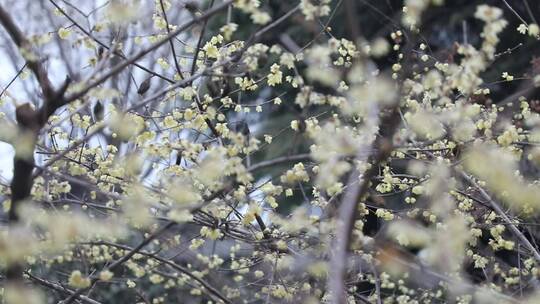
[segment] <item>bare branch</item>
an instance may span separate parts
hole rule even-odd
[[[299,155],[284,156],[269,160],[259,162],[259,163],[253,165],[247,169],[250,172],[252,172],[260,169],[287,162],[294,161],[310,160],[310,154],[297,154]]]

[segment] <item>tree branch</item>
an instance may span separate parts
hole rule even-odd
[[[522,244],[531,252],[537,262],[540,263],[540,254],[527,238],[514,224],[497,202],[493,200],[489,194],[481,187],[475,182],[473,178],[464,172],[460,172],[461,176],[469,183],[475,187],[480,193],[483,198],[489,203],[492,208],[507,224],[512,234],[519,239]]]
[[[169,45],[170,43],[171,50],[173,57],[173,61],[175,65],[177,71],[181,80],[182,79],[184,78],[176,55],[176,51],[172,40],[169,40]],[[170,34],[170,28],[163,0],[160,0],[160,4],[165,22],[166,24],[167,33]]]
[[[294,161],[308,160],[312,158],[311,157],[309,153],[304,153],[306,154],[301,154],[288,156],[284,156],[260,162],[251,166],[247,169],[250,173],[251,172],[267,167],[287,162]]]
[[[189,21],[176,29],[175,31],[169,33],[167,36],[128,59],[118,64],[112,68],[106,73],[90,83],[84,88],[66,97],[64,102],[68,103],[82,97],[92,89],[103,83],[111,77],[119,73],[126,67],[134,63],[149,53],[153,51],[169,41],[198,22],[203,21],[220,12],[233,3],[233,0],[229,0],[207,11],[202,15]]]
[[[111,264],[105,269],[112,272],[113,272],[119,268],[123,264],[136,254],[140,252],[142,248],[161,235],[167,230],[177,223],[170,221],[167,223],[158,230],[146,238],[135,247],[131,249],[128,253]],[[83,293],[91,287],[81,288],[76,291],[63,301],[58,302],[64,304],[68,304],[79,298]],[[91,280],[90,286],[92,286],[100,280],[97,276]]]
[[[58,292],[64,293],[70,295],[74,293],[75,292],[65,287],[35,276],[33,275],[29,272],[25,272],[25,276],[26,274],[30,279],[31,280],[43,286]],[[101,302],[99,302],[88,297],[80,294],[79,299],[82,301],[89,304],[101,304]]]
[[[32,53],[31,45],[5,9],[0,5],[0,22],[20,50],[22,57],[26,60],[26,64],[32,71],[36,77],[43,94],[43,103],[41,107],[38,111],[34,110],[28,103],[16,108],[16,119],[23,136],[28,136],[31,140],[28,147],[32,153],[28,155],[23,154],[19,151],[20,147],[15,147],[16,151],[14,159],[14,163],[13,176],[10,187],[11,191],[11,204],[8,216],[8,220],[10,227],[16,225],[19,220],[17,213],[18,206],[30,197],[33,180],[32,173],[34,166],[34,160],[33,155],[39,131],[45,123],[50,115],[62,104],[63,95],[70,82],[68,77],[63,86],[57,90],[55,90],[49,79],[45,68],[42,64],[38,56]],[[7,281],[16,285],[22,284],[22,265],[17,263],[8,266],[6,272]]]
[[[98,44],[107,50],[111,51],[111,47],[97,38],[88,31],[83,27],[74,19],[66,13],[64,9],[57,4],[54,0],[49,0],[62,15],[64,16],[78,28],[86,35],[93,40]],[[170,83],[174,83],[174,80],[153,71],[135,62],[134,61],[133,65],[150,74],[160,78]],[[122,53],[116,50],[112,50],[113,54],[127,61],[127,57]]]
[[[196,276],[187,269],[171,261],[152,253],[145,251],[140,251],[137,253],[149,257],[169,266],[174,269],[179,271],[199,283],[211,293],[226,303],[233,303],[229,300],[216,289],[207,282]],[[105,245],[131,251],[134,249],[131,247],[119,244],[103,241],[98,242],[93,242],[90,244],[97,245]]]
[[[359,202],[365,195],[369,189],[371,179],[378,175],[379,165],[389,157],[393,149],[393,137],[400,124],[400,97],[398,97],[394,104],[388,109],[386,114],[377,125],[386,127],[379,130],[379,134],[368,151],[358,151],[357,159],[365,158],[364,153],[368,153],[367,162],[371,166],[363,173],[359,172],[355,165],[348,179],[347,188],[338,211],[335,246],[332,247],[333,252],[330,263],[331,269],[329,280],[329,287],[333,294],[332,303],[337,304],[346,303],[346,287],[345,280],[347,268],[347,258],[354,228],[354,224],[358,216],[357,207]],[[415,44],[415,40],[409,40],[403,50],[403,54],[409,55],[405,59],[403,65],[402,75],[409,75],[411,68],[410,59],[410,53]],[[375,113],[368,113],[368,120],[375,120],[374,118],[369,118]],[[401,84],[397,92],[402,93],[403,88]],[[378,115],[376,121],[378,123]]]
[[[44,95],[45,99],[52,99],[54,96],[54,89],[48,77],[45,69],[38,59],[33,53],[32,55],[31,45],[15,23],[7,11],[0,5],[0,22],[12,39],[13,41],[21,51],[23,57],[26,61],[27,65],[36,77]]]

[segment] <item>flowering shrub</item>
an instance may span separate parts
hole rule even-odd
[[[1,297],[7,303],[447,303],[536,303],[540,276],[537,221],[539,213],[540,109],[534,95],[540,84],[540,63],[534,58],[528,71],[517,71],[498,62],[524,45],[538,42],[540,30],[527,1],[516,7],[513,2],[464,6],[463,35],[448,42],[445,50],[433,36],[424,36],[431,12],[446,8],[443,0],[386,1],[397,16],[388,16],[375,1],[296,0],[292,1],[231,0],[191,2],[171,0],[114,0],[106,2],[52,1],[17,1],[0,7],[4,51],[17,68],[0,93],[0,139],[14,149],[2,156],[4,176],[0,186],[3,225],[0,235]],[[356,17],[360,5],[388,20],[388,28],[367,35]],[[27,25],[18,16],[33,7],[40,17]],[[498,86],[518,83],[514,93],[501,97]],[[507,34],[520,44],[501,51]],[[508,18],[520,19],[516,27]]]

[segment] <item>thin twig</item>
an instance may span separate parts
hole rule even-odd
[[[197,23],[205,20],[227,8],[228,6],[232,4],[233,0],[229,0],[207,11],[202,15],[187,22],[176,29],[162,39],[131,57],[113,67],[105,74],[95,80],[90,82],[87,86],[65,98],[65,102],[67,103],[82,97],[92,89],[103,83],[111,77],[121,72],[126,67],[134,63],[149,53],[155,50],[192,26]]]
[[[538,24],[538,23],[533,13],[527,0],[523,0],[525,6],[530,18],[534,21],[534,23]]]
[[[202,44],[208,21],[208,19],[205,19],[201,29],[201,32],[196,46],[192,64],[190,72],[192,74],[194,74],[197,66],[197,62],[200,51]],[[211,0],[209,7],[211,8],[214,4],[214,0]]]
[[[173,61],[175,65],[178,74],[180,78],[180,79],[184,79],[182,72],[177,59],[175,47],[172,38],[169,42],[171,49],[171,50],[173,57]],[[168,19],[163,1],[164,0],[160,0],[160,4],[165,22],[166,24],[167,33],[170,34],[170,28]]]
[[[74,291],[71,290],[65,287],[60,285],[32,275],[30,272],[25,272],[25,276],[26,274],[30,279],[31,280],[41,285],[58,292],[64,293],[70,295],[74,294]],[[101,304],[101,302],[99,302],[88,297],[80,294],[79,299],[82,301],[89,304]]]
[[[478,189],[483,198],[488,202],[496,213],[507,223],[510,230],[521,242],[533,255],[536,261],[540,264],[540,254],[523,233],[513,224],[511,220],[505,212],[499,205],[496,201],[492,199],[490,195],[481,187],[475,182],[473,178],[466,173],[461,171],[461,176],[468,182]]]
[[[61,7],[53,0],[49,0],[61,14],[67,18],[71,22],[88,37],[93,40],[102,47],[110,51],[112,48],[112,53],[117,56],[127,61],[127,57],[119,51],[112,47],[111,47],[93,35],[81,25],[73,18]],[[135,62],[134,61],[133,65],[150,74],[160,78],[170,83],[174,83],[174,80],[153,71]]]
[[[167,223],[158,230],[146,238],[135,247],[133,248],[126,254],[105,268],[107,270],[112,272],[116,270],[127,261],[136,254],[140,252],[142,248],[149,244],[152,241],[163,234],[167,230],[177,223],[170,221]],[[81,288],[76,291],[67,298],[59,303],[65,304],[69,304],[80,297],[83,292],[87,291],[90,287],[88,288]],[[97,276],[91,280],[90,286],[92,286],[100,280]]]
[[[511,10],[514,15],[520,19],[523,24],[528,25],[529,23],[522,18],[517,12],[506,0],[502,0],[507,7]]]
[[[287,156],[278,157],[270,160],[262,161],[249,167],[247,170],[251,172],[258,170],[262,168],[269,167],[275,165],[281,164],[281,163],[293,161],[308,160],[310,159],[310,154],[308,153],[304,153],[306,154],[302,154]]]
[[[216,289],[204,280],[198,277],[191,272],[187,269],[177,264],[172,261],[146,251],[141,250],[137,252],[138,254],[149,257],[169,266],[174,269],[179,271],[199,283],[211,293],[226,303],[233,303],[228,299]],[[119,248],[124,250],[133,251],[133,248],[123,245],[105,241],[100,241],[98,242],[91,242],[92,245],[105,245],[114,247]]]
[[[15,81],[23,71],[26,67],[27,65],[26,61],[25,64],[20,68],[16,74],[4,88],[0,93],[0,99],[3,95],[8,89]]]

